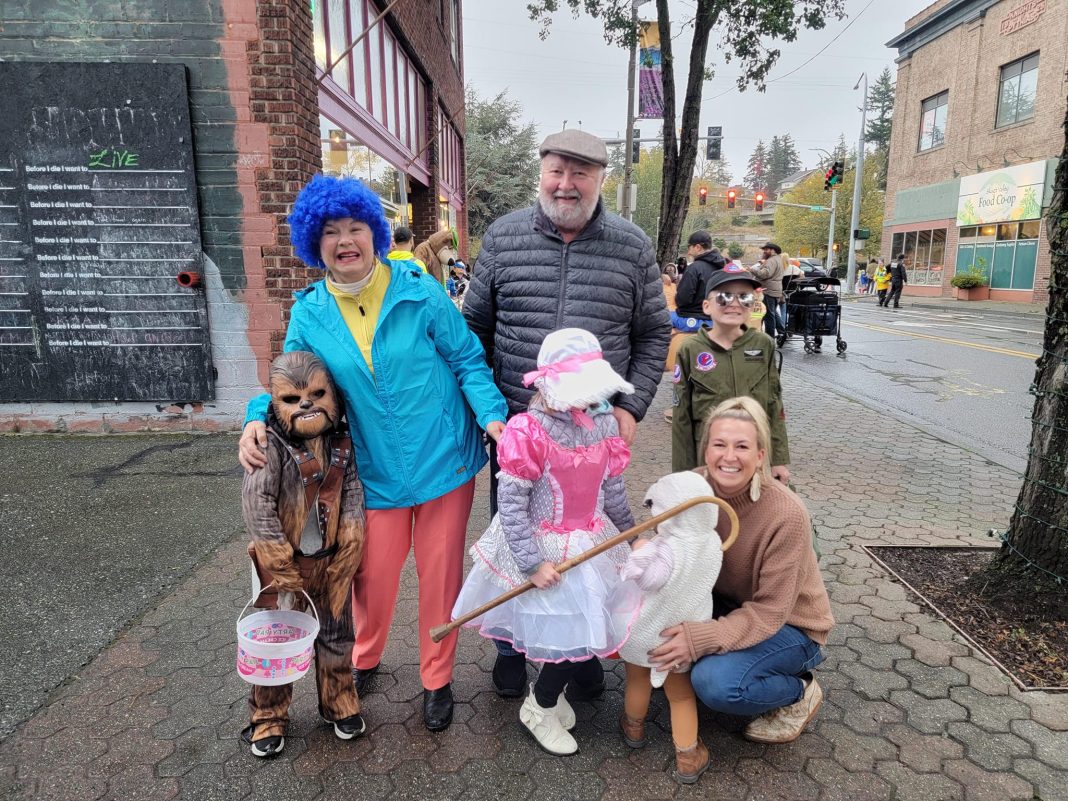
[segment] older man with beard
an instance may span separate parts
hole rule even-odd
[[[605,358],[637,391],[612,401],[622,437],[629,445],[656,392],[670,341],[671,327],[652,244],[647,236],[636,226],[607,211],[599,199],[608,161],[603,140],[575,129],[549,135],[540,146],[541,168],[537,205],[500,217],[486,231],[463,311],[468,324],[481,341],[493,368],[494,378],[508,402],[510,415],[525,411],[534,390],[524,385],[523,374],[536,369],[538,351],[546,334],[565,327],[585,328],[598,338]],[[525,657],[501,641],[492,679],[499,695],[517,698],[524,692],[527,678]],[[569,688],[569,695],[579,699],[597,697],[603,688],[603,670],[595,658]],[[498,470],[491,442],[491,477]],[[496,511],[495,481],[491,486],[491,510]]]

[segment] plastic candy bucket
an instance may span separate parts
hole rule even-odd
[[[307,673],[313,658],[313,646],[320,628],[317,611],[309,596],[304,592],[314,616],[291,610],[266,610],[242,617],[254,600],[255,596],[246,603],[236,623],[237,641],[237,671],[243,680],[254,685],[275,686],[294,682]]]

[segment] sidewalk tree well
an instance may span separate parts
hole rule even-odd
[[[1066,113],[1064,147],[1056,172],[1053,197],[1046,220],[1051,256],[1051,270],[1042,355],[1038,358],[1031,392],[1035,395],[1032,417],[1033,423],[1028,463],[1004,543],[997,557],[986,570],[974,579],[982,583],[989,594],[1005,591],[1021,591],[1021,581],[1060,582],[1068,593],[1068,117]]]
[[[477,245],[489,224],[502,214],[532,204],[536,196],[539,171],[536,127],[533,123],[521,124],[522,106],[502,92],[490,99],[481,98],[472,86],[468,86],[465,95],[466,135],[466,202],[472,257],[476,255]]]
[[[686,60],[688,72],[680,116],[677,111],[674,44],[668,0],[656,0],[655,5],[660,36],[664,99],[663,132],[664,162],[656,254],[658,264],[675,258],[691,193],[698,142],[703,83],[713,77],[714,67],[706,63],[710,36],[715,29],[719,40],[716,50],[726,63],[735,63],[740,73],[736,83],[740,91],[752,84],[762,90],[769,72],[781,54],[773,45],[775,40],[794,41],[802,28],[823,29],[828,19],[844,17],[844,0],[741,0],[698,0],[693,4],[692,37]],[[554,13],[566,6],[575,16],[583,12],[603,20],[606,41],[628,47],[637,41],[637,31],[632,23],[632,0],[531,0],[527,6],[532,19],[541,23],[541,35],[547,37]]]

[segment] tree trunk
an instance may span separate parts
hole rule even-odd
[[[1038,359],[1035,379],[1031,391],[1036,397],[1032,418],[1033,424],[1028,465],[1005,544],[987,571],[992,586],[1016,581],[1015,575],[1029,563],[1059,576],[1068,578],[1068,118],[1066,114],[1065,127],[1066,141],[1056,173],[1053,199],[1046,219],[1052,266],[1042,355]]]
[[[694,23],[694,31],[681,124],[681,138],[676,139],[675,122],[675,91],[670,20],[667,0],[657,0],[658,25],[660,36],[664,99],[663,133],[664,147],[664,177],[661,196],[656,255],[658,265],[675,261],[686,211],[689,205],[691,182],[696,161],[698,130],[705,63],[710,32],[718,17],[713,0],[699,0]]]

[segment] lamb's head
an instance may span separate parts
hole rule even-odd
[[[645,506],[656,516],[694,497],[715,495],[707,480],[691,471],[668,474],[652,485],[645,496]],[[676,538],[682,540],[699,540],[711,537],[720,540],[715,529],[718,520],[719,507],[710,503],[703,503],[691,507],[657,526],[657,536]]]

